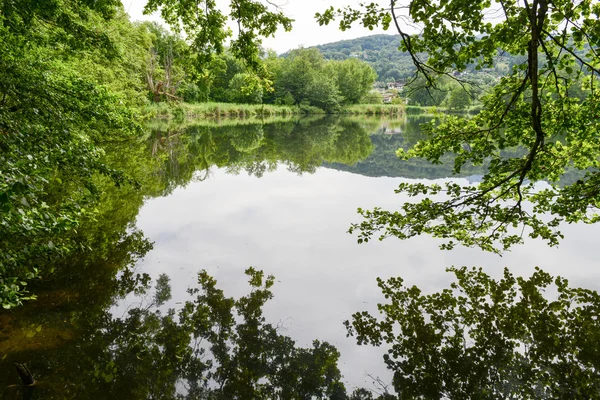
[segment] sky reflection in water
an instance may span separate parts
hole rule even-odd
[[[593,239],[598,233],[598,227],[574,226],[563,229],[566,236],[559,248],[547,248],[542,242],[530,241],[501,257],[472,249],[458,248],[451,252],[439,250],[437,240],[424,237],[402,242],[394,239],[358,245],[355,236],[345,233],[351,223],[359,220],[355,209],[377,207],[395,209],[406,199],[392,192],[404,178],[368,177],[321,167],[313,174],[298,175],[281,167],[259,178],[242,173],[235,176],[213,166],[207,180],[176,189],[168,196],[149,200],[140,211],[137,224],[155,245],[138,268],[156,277],[165,271],[170,277],[173,291],[172,307],[187,299],[186,289],[195,281],[197,270],[205,269],[218,280],[220,286],[230,296],[242,295],[249,290],[242,270],[252,265],[276,276],[275,297],[266,307],[267,320],[275,324],[279,321],[285,333],[298,341],[299,346],[308,346],[313,339],[325,340],[336,346],[341,353],[340,368],[350,389],[356,386],[372,386],[367,373],[390,380],[391,374],[387,372],[381,358],[382,350],[356,346],[354,338],[346,338],[342,322],[358,310],[376,311],[376,303],[383,300],[375,281],[376,277],[402,276],[407,285],[417,285],[426,293],[446,288],[453,277],[444,270],[452,265],[483,266],[487,272],[497,277],[506,265],[516,274],[530,275],[536,265],[551,273],[567,277],[572,285],[598,289],[600,272],[596,267]]]

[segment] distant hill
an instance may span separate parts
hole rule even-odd
[[[367,62],[377,71],[379,81],[397,80],[403,80],[412,76],[415,72],[415,68],[408,53],[399,51],[401,40],[399,35],[391,35],[379,34],[355,39],[340,41],[317,46],[326,59],[341,60],[354,57]]]
[[[354,39],[341,41],[320,45],[314,47],[320,50],[326,59],[341,60],[354,57],[369,63],[376,71],[378,75],[378,81],[402,81],[413,76],[416,71],[409,53],[400,51],[401,39],[399,35],[378,34]],[[499,53],[496,58],[494,67],[481,70],[477,70],[474,65],[469,65],[464,72],[478,76],[483,74],[495,77],[506,75],[511,70],[513,65],[522,63],[526,61],[526,55],[513,55],[505,53]],[[576,49],[575,53],[581,58],[586,59],[586,54],[590,48],[586,45],[583,49]],[[544,60],[543,55],[540,60]]]
[[[335,42],[313,47],[319,49],[326,59],[341,60],[354,57],[369,63],[376,71],[378,75],[378,81],[402,81],[413,76],[416,71],[409,53],[400,51],[401,39],[399,35],[392,35],[379,34],[359,38]],[[475,69],[475,65],[468,66],[465,72],[477,75],[484,74],[496,77],[504,75],[509,71],[513,64],[523,62],[525,56],[514,56],[506,54],[499,54],[494,68],[479,71]]]

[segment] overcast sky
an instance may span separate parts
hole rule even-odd
[[[330,6],[339,7],[347,5],[357,5],[360,0],[276,0],[278,4],[282,4],[282,8],[286,15],[294,19],[292,32],[277,31],[275,38],[264,39],[264,47],[273,49],[280,53],[302,46],[306,47],[380,33],[395,34],[392,29],[386,32],[381,29],[372,31],[357,26],[346,32],[340,31],[335,23],[329,26],[319,26],[314,18],[315,12],[322,12]],[[160,20],[159,15],[144,16],[142,12],[147,0],[122,0],[125,8],[133,20]],[[224,0],[217,0],[218,3],[229,4]]]

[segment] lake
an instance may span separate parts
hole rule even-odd
[[[444,270],[451,266],[480,266],[497,278],[507,266],[514,274],[529,276],[536,266],[568,278],[572,286],[600,289],[600,274],[593,245],[600,227],[576,225],[563,228],[566,237],[556,249],[532,240],[501,257],[474,249],[439,250],[440,241],[425,236],[401,242],[392,238],[358,245],[356,236],[346,233],[351,223],[360,221],[357,208],[397,209],[407,198],[393,193],[398,184],[408,180],[477,182],[485,171],[477,167],[467,167],[459,177],[451,177],[451,163],[435,166],[416,160],[405,162],[396,159],[394,150],[414,144],[421,136],[419,124],[431,119],[423,115],[393,120],[374,118],[310,118],[274,121],[268,124],[245,120],[190,122],[180,126],[157,122],[150,125],[148,138],[144,143],[118,144],[107,153],[122,162],[123,168],[137,178],[140,189],[105,187],[106,197],[98,219],[78,229],[90,246],[65,261],[38,291],[39,299],[0,316],[1,386],[19,382],[12,363],[25,363],[40,382],[38,390],[51,397],[106,398],[125,392],[136,398],[131,382],[165,366],[142,361],[153,358],[139,350],[147,343],[160,343],[154,351],[165,350],[156,329],[147,316],[127,324],[120,320],[131,310],[161,310],[163,317],[169,308],[180,309],[191,297],[187,289],[196,285],[198,271],[206,269],[226,296],[239,297],[251,292],[244,270],[251,266],[274,276],[273,299],[266,303],[263,316],[283,335],[291,337],[299,347],[310,347],[314,339],[330,343],[340,352],[339,367],[348,392],[359,386],[379,390],[373,376],[388,384],[392,379],[382,360],[382,349],[356,345],[355,338],[348,338],[342,322],[358,311],[376,312],[377,303],[383,300],[375,279],[401,276],[408,285],[418,285],[425,293],[445,289],[454,277]],[[152,306],[152,291],[142,289],[163,274],[168,275],[172,298]],[[189,390],[176,370],[166,375],[177,378],[145,383],[155,391]]]

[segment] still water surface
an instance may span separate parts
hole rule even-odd
[[[166,273],[170,279],[172,297],[162,308],[179,308],[189,297],[186,290],[196,282],[198,270],[206,269],[228,296],[242,296],[250,291],[243,271],[250,265],[275,276],[274,299],[265,306],[266,319],[305,348],[315,339],[329,342],[341,352],[340,367],[347,388],[374,387],[369,374],[390,383],[391,377],[381,358],[382,350],[356,345],[354,338],[347,338],[342,322],[359,310],[375,312],[377,303],[383,300],[374,279],[401,276],[408,285],[417,285],[426,293],[446,288],[452,277],[444,269],[453,265],[481,266],[495,277],[507,266],[517,275],[529,275],[536,266],[569,279],[572,285],[600,290],[600,276],[594,246],[600,228],[580,225],[564,228],[566,238],[558,248],[548,248],[542,243],[530,241],[502,257],[471,249],[439,250],[439,241],[424,237],[403,242],[393,239],[358,245],[355,237],[346,232],[350,224],[358,221],[357,207],[395,209],[407,199],[393,193],[398,184],[407,180],[448,180],[451,165],[434,167],[418,162],[404,163],[393,157],[396,148],[414,143],[420,136],[418,125],[427,118],[421,117],[396,121],[374,120],[309,120],[261,125],[256,124],[215,127],[191,125],[181,129],[157,125],[144,151],[154,184],[137,203],[130,196],[117,200],[116,208],[132,208],[128,232],[139,229],[155,246],[140,259],[132,257],[136,272],[149,274],[153,280]],[[106,292],[99,298],[79,292],[77,301],[65,300],[70,291],[89,291],[89,285],[82,289],[57,282],[46,298],[58,305],[45,307],[30,305],[12,315],[3,315],[6,359],[1,370],[9,374],[8,362],[29,362],[42,381],[61,379],[73,373],[106,377],[106,366],[98,361],[110,339],[88,346],[90,332],[111,331],[101,324],[149,301],[106,278]],[[472,167],[454,180],[477,181],[484,171]],[[17,332],[27,337],[15,344],[5,337]],[[116,265],[111,277],[121,276]],[[66,276],[66,280],[83,279]]]

